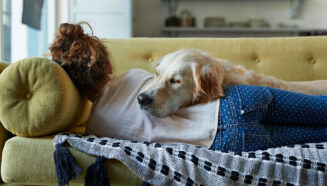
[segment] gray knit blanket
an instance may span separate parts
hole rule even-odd
[[[151,184],[158,185],[206,185],[210,186],[215,185],[303,185],[322,186],[327,185],[327,174],[326,170],[327,158],[327,143],[297,145],[278,148],[273,148],[263,151],[237,153],[217,151],[212,151],[207,148],[186,144],[164,144],[132,141],[109,138],[105,137],[101,138],[92,135],[85,136],[67,133],[63,133],[55,136],[53,145],[62,144],[66,142],[71,146],[84,152],[93,155],[118,160],[124,164],[141,179]]]

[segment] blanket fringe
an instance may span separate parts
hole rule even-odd
[[[70,180],[74,179],[83,171],[77,163],[75,159],[70,152],[68,148],[65,147],[61,144],[56,144],[56,149],[54,153],[54,161],[56,169],[56,173],[59,186],[63,186],[68,184]]]
[[[150,186],[150,184],[148,183],[149,182],[143,181],[141,185],[142,186]]]
[[[99,156],[96,158],[96,162],[89,166],[89,167],[87,170],[87,172],[85,178],[85,186],[110,186],[109,179],[107,175],[107,168],[105,164],[104,163],[104,157]]]

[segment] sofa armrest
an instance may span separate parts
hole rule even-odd
[[[2,157],[2,153],[4,146],[5,143],[8,138],[9,138],[10,134],[3,126],[1,122],[0,123],[0,166],[1,168]],[[7,62],[0,61],[0,75],[1,73],[4,69],[10,65],[10,64],[11,63]],[[0,173],[0,182],[2,182],[2,178]]]
[[[2,153],[4,146],[4,145],[6,141],[11,135],[11,133],[10,133],[5,129],[1,123],[0,124],[0,168],[2,164]],[[0,181],[2,182],[1,172],[0,175]]]
[[[0,73],[11,63],[8,62],[4,62],[0,61]]]

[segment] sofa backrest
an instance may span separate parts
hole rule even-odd
[[[107,39],[103,40],[111,55],[114,61],[115,73],[118,74],[133,68],[141,68],[153,73],[153,66],[159,58],[166,54],[182,48],[195,48],[203,50],[207,52],[216,58],[226,59],[234,64],[239,64],[248,69],[254,69],[255,71],[274,76],[289,81],[299,81],[323,79],[327,79],[327,36],[317,36],[313,37],[294,37],[272,38],[143,38],[121,39]]]

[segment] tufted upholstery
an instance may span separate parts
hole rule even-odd
[[[319,37],[305,37],[267,38],[184,38],[175,38],[171,39],[163,38],[156,38],[152,39],[148,38],[118,39],[103,40],[111,54],[114,61],[114,66],[116,70],[116,74],[129,70],[131,68],[142,68],[152,72],[152,68],[155,62],[162,56],[170,52],[183,48],[194,48],[201,49],[209,53],[216,58],[226,59],[235,64],[239,64],[248,69],[252,69],[265,74],[272,75],[285,80],[296,81],[327,79],[327,36]]]

